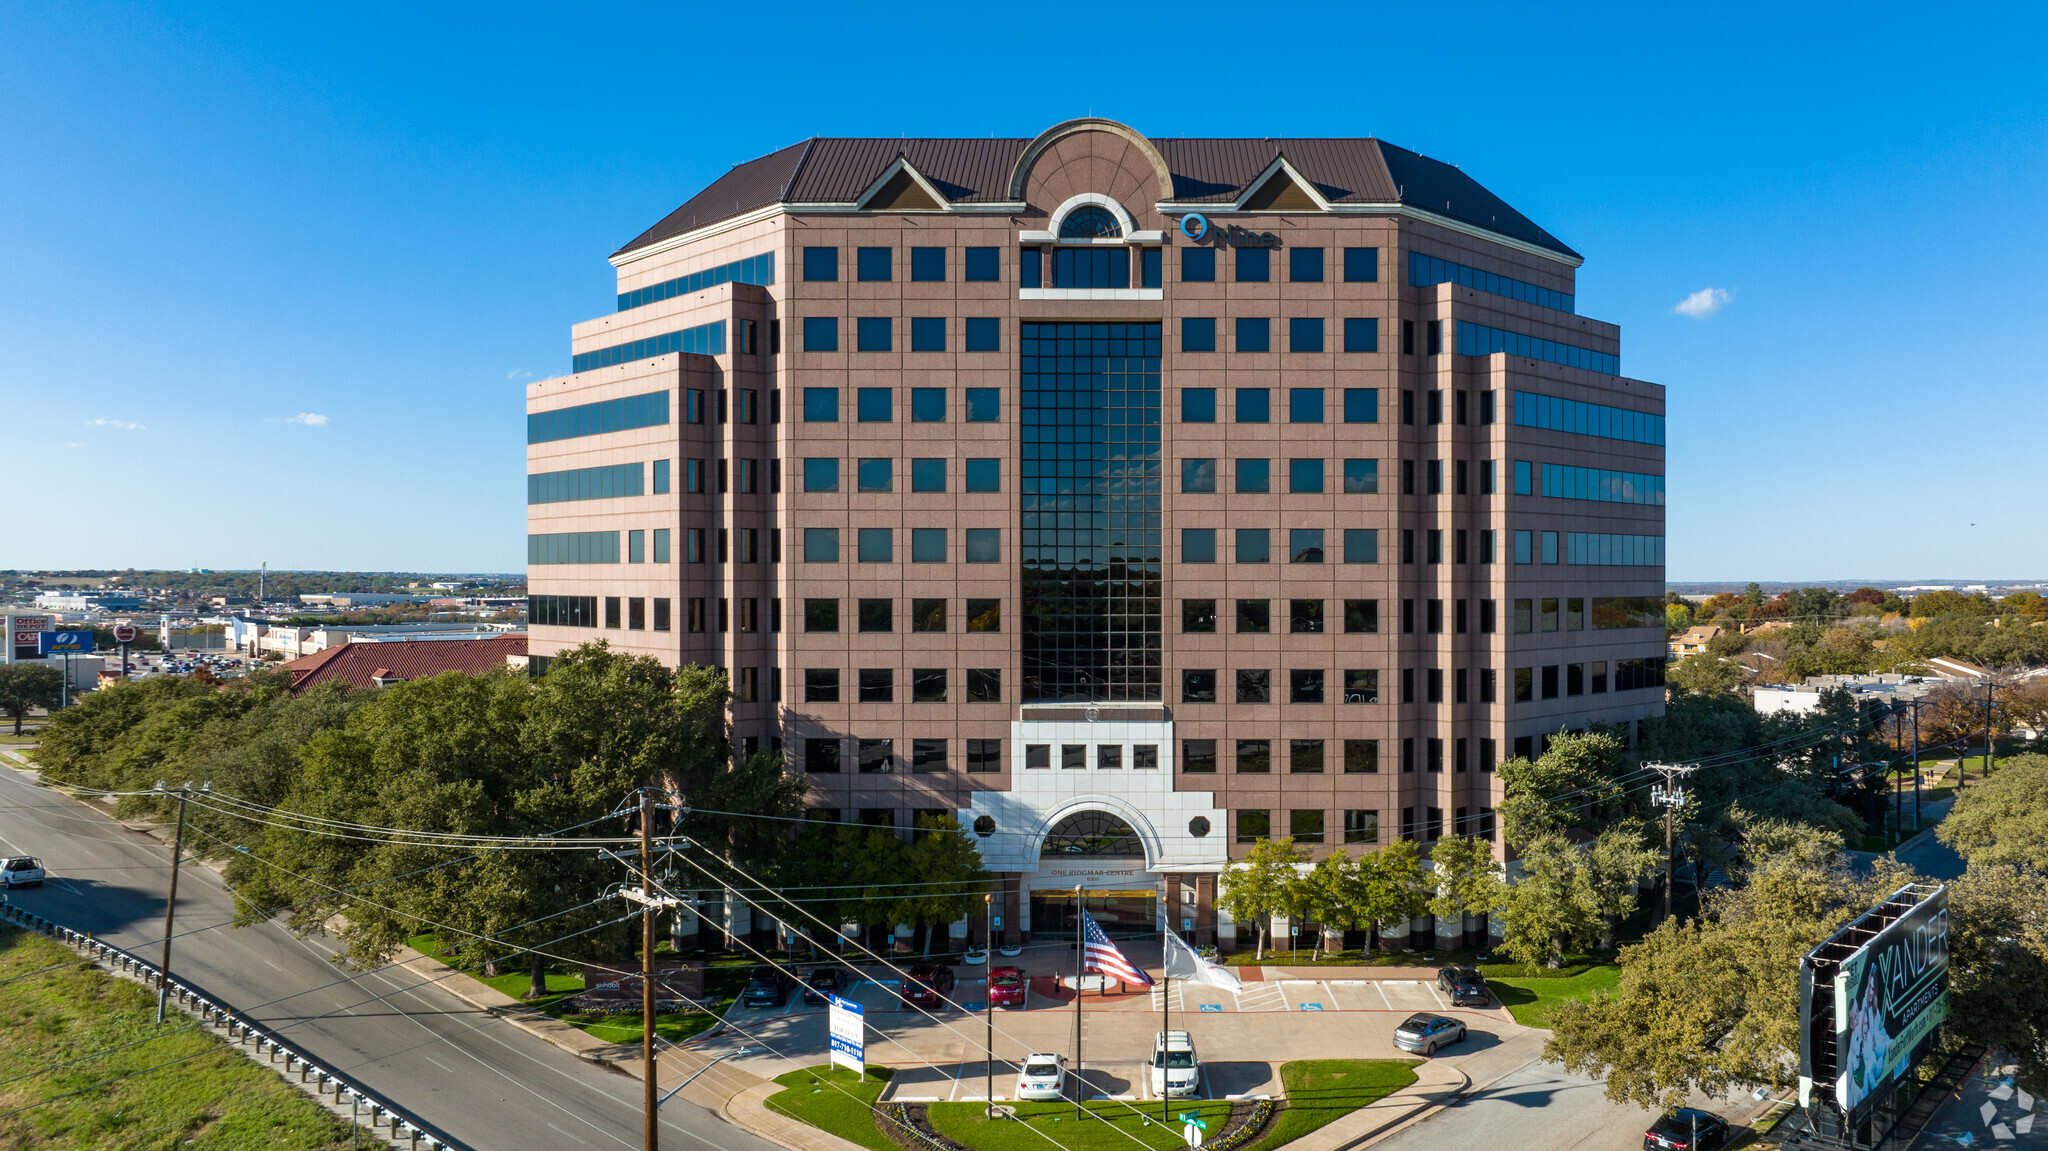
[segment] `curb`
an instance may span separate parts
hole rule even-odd
[[[781,1085],[771,1080],[734,1094],[718,1111],[720,1117],[753,1135],[794,1151],[868,1151],[865,1147],[804,1122],[780,1115],[768,1109],[765,1104],[766,1098],[783,1090]],[[784,1137],[792,1133],[796,1128],[804,1138],[801,1143]]]

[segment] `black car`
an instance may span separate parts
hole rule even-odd
[[[837,968],[821,967],[808,972],[805,978],[802,994],[803,1001],[808,1004],[822,1004],[828,1002],[828,995],[838,993],[842,985],[840,972]]]
[[[1712,1113],[1690,1108],[1681,1108],[1662,1115],[1645,1134],[1643,1144],[1645,1151],[1713,1151],[1727,1145],[1730,1127],[1725,1119]]]
[[[1452,1006],[1488,1006],[1491,1002],[1491,996],[1485,981],[1474,968],[1466,966],[1448,966],[1439,970],[1437,981],[1438,988],[1447,995]]]
[[[785,1005],[793,981],[778,968],[765,965],[754,968],[740,997],[740,1004],[745,1007],[779,1007]]]

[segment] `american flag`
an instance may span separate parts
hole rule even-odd
[[[1084,956],[1084,970],[1109,975],[1123,982],[1150,986],[1154,982],[1143,970],[1132,963],[1108,937],[1090,914],[1082,909],[1081,913]]]

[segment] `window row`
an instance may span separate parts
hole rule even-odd
[[[853,326],[854,341],[852,350],[862,352],[891,352],[895,350],[893,317],[854,317]],[[912,317],[909,322],[909,351],[915,353],[942,353],[948,351],[948,326],[946,317]],[[1001,319],[974,317],[961,320],[961,350],[971,353],[1000,352]],[[802,319],[802,350],[806,352],[837,352],[841,350],[840,319],[836,317],[809,316]]]
[[[1285,754],[1288,774],[1320,774],[1332,769],[1341,774],[1378,774],[1382,769],[1381,741],[1376,739],[1293,739],[1183,740],[1180,769],[1183,774],[1216,774],[1219,770],[1219,745],[1234,745],[1233,772],[1240,774],[1273,774],[1277,755]],[[1398,742],[1399,772],[1410,775],[1418,772],[1418,752],[1427,773],[1443,773],[1448,749],[1453,772],[1493,772],[1497,763],[1496,742],[1492,737],[1450,739],[1405,737]]]
[[[1400,561],[1403,565],[1451,563],[1489,565],[1495,562],[1495,529],[1424,529],[1420,534],[1422,546],[1418,554],[1416,529],[1399,529]],[[1318,528],[1285,528],[1285,562],[1296,564],[1318,564],[1326,562],[1326,530]],[[1232,529],[1234,549],[1231,562],[1259,564],[1274,562],[1273,550],[1276,528]],[[1340,528],[1341,562],[1348,564],[1377,564],[1380,560],[1379,529]],[[1192,564],[1219,563],[1218,528],[1185,528],[1181,530],[1181,562]],[[1477,547],[1468,546],[1476,537]]]
[[[890,528],[845,529],[855,536],[854,560],[861,563],[895,563],[895,530]],[[910,540],[910,563],[952,563],[947,528],[908,528]],[[969,528],[961,531],[965,545],[958,559],[966,563],[1001,563],[1001,528]],[[803,538],[803,563],[838,563],[841,558],[841,528],[805,528]]]
[[[1664,417],[1617,407],[1563,399],[1517,390],[1513,395],[1515,425],[1660,446],[1665,443]]]
[[[897,770],[898,760],[893,739],[846,739],[827,737],[816,737],[803,739],[803,770],[809,774],[836,774],[842,772],[850,750],[854,770],[863,773],[887,773]],[[951,740],[943,739],[910,739],[909,769],[912,773],[927,774],[952,770]],[[963,752],[962,765],[968,773],[994,773],[1003,770],[1002,739],[968,739],[958,741]],[[860,823],[883,827],[894,826],[894,812],[887,809],[862,809]],[[830,822],[838,822],[836,809],[808,809],[808,818],[825,819],[821,812],[832,811]],[[931,813],[952,816],[953,812],[936,810]]]
[[[1459,355],[1478,356],[1501,352],[1611,375],[1620,375],[1619,356],[1554,341],[1461,320],[1457,322],[1457,350]]]
[[[1260,387],[1230,388],[1231,423],[1274,423],[1274,389]],[[1336,388],[1304,387],[1285,389],[1288,423],[1331,423],[1331,412],[1325,397]],[[1466,425],[1471,414],[1471,391],[1454,390],[1448,414],[1442,389],[1422,392],[1428,425],[1441,425],[1449,419],[1459,425]],[[1345,423],[1379,423],[1379,388],[1345,388],[1341,390],[1341,421]],[[1219,390],[1214,388],[1181,388],[1181,420],[1185,423],[1214,423],[1219,421]],[[1489,425],[1495,423],[1496,404],[1493,390],[1478,391],[1478,424]],[[1412,426],[1417,423],[1417,391],[1404,389],[1400,394],[1401,423]]]
[[[656,392],[528,414],[528,443],[535,444],[652,426],[669,424],[669,392]]]
[[[1401,599],[1401,633],[1418,633],[1418,602],[1421,606],[1421,630],[1428,634],[1467,634],[1475,629],[1480,634],[1494,634],[1497,620],[1495,599],[1414,599]],[[1321,634],[1335,630],[1335,620],[1326,621],[1325,599],[1292,599],[1284,601],[1288,634]],[[1274,601],[1268,599],[1238,599],[1233,601],[1236,634],[1272,634]],[[1379,599],[1346,599],[1339,601],[1344,634],[1377,634],[1380,630]],[[1218,631],[1218,599],[1188,598],[1181,600],[1183,634],[1211,634]]]
[[[1518,668],[1514,670],[1513,699],[1517,702],[1528,702],[1539,698],[1544,699],[1606,693],[1610,690],[1609,661]],[[1666,661],[1660,656],[1613,661],[1612,690],[1618,692],[1663,687]]]
[[[1533,490],[1530,461],[1515,461],[1516,493],[1522,495],[1540,494],[1545,497],[1654,506],[1665,505],[1665,480],[1662,476],[1544,463],[1540,467],[1541,483],[1540,492]]]
[[[1246,283],[1272,282],[1274,249],[1238,247],[1232,249],[1232,275],[1235,282]],[[1320,247],[1293,247],[1286,250],[1288,275],[1292,283],[1322,283],[1327,279],[1327,249]],[[1346,247],[1340,249],[1339,264],[1343,282],[1377,282],[1379,278],[1379,249],[1375,247]],[[1216,282],[1218,268],[1218,249],[1211,247],[1185,247],[1179,249],[1183,282]]]
[[[854,462],[855,491],[862,493],[888,493],[896,490],[896,461],[888,458],[858,458]],[[949,460],[945,458],[912,458],[909,462],[909,490],[914,493],[945,493],[948,489]],[[962,461],[963,490],[970,493],[992,493],[1000,491],[1000,458],[968,458]],[[841,491],[841,459],[811,457],[804,460],[804,492],[832,493]]]
[[[1409,265],[1409,286],[1424,287],[1447,282],[1569,313],[1575,312],[1575,297],[1571,294],[1411,251]]]
[[[1560,551],[1560,533],[1551,531],[1516,530],[1514,534],[1514,563],[1521,565],[1533,564],[1554,565],[1562,562],[1578,566],[1663,566],[1665,562],[1665,538],[1660,536],[1590,533],[1563,533],[1564,550]]]
[[[892,422],[898,417],[895,402],[897,389],[892,387],[855,387],[855,422]],[[909,392],[909,420],[916,423],[944,423],[949,419],[948,389],[936,387],[915,387],[904,390]],[[1001,390],[997,388],[963,388],[961,392],[961,417],[968,423],[998,422],[1001,410]],[[805,387],[803,391],[803,417],[806,422],[839,422],[841,418],[841,397],[843,389],[828,387]]]
[[[1232,350],[1239,353],[1267,353],[1275,350],[1274,321],[1267,317],[1235,317],[1232,321]],[[1336,350],[1346,353],[1376,353],[1380,351],[1379,320],[1375,317],[1345,317],[1338,326],[1339,340]],[[1328,350],[1325,317],[1296,317],[1286,319],[1286,351],[1290,353],[1322,353]],[[1211,353],[1219,351],[1217,321],[1214,317],[1184,317],[1180,321],[1182,353]]]
[[[712,355],[723,355],[726,350],[726,321],[720,320],[678,331],[645,338],[574,355],[571,370],[577,373],[674,353]]]
[[[891,282],[895,277],[895,249],[885,246],[862,246],[854,249],[855,280],[862,282]],[[941,246],[917,246],[910,248],[909,270],[911,282],[945,282],[949,276],[949,249]],[[961,278],[967,282],[995,282],[1000,280],[1000,249],[996,247],[965,247],[962,251],[958,267]],[[838,282],[841,278],[840,248],[834,246],[805,246],[802,252],[803,279],[808,282]]]
[[[1019,251],[1019,289],[1055,288],[1060,289],[1157,289],[1163,286],[1163,251],[1157,247],[1143,247],[1136,250],[1137,283],[1133,284],[1133,249],[1122,246],[1061,246],[1048,249],[1027,246]]]
[[[696,527],[681,529],[681,563],[781,563],[781,530],[748,528],[710,530]],[[529,533],[528,565],[581,564],[614,564],[622,562],[619,531],[566,533]],[[624,563],[637,564],[650,562],[650,535],[652,563],[665,564],[674,561],[673,529],[661,528],[650,531],[635,529],[625,531]]]
[[[775,257],[772,251],[673,279],[618,295],[617,310],[624,311],[658,301],[693,293],[728,282],[773,286],[775,282]]]
[[[854,671],[849,690],[842,699],[842,671],[838,669],[806,669],[803,673],[803,703],[896,703],[896,668],[862,668]],[[949,668],[915,668],[908,671],[908,703],[949,703]],[[1001,668],[971,668],[964,671],[962,703],[1001,703]]]
[[[1497,676],[1493,668],[1451,669],[1448,678],[1441,668],[1401,669],[1398,701],[1404,704],[1419,703],[1497,703]],[[1271,704],[1280,701],[1273,669],[1235,669],[1223,683],[1234,688],[1234,696],[1219,695],[1219,672],[1215,669],[1182,669],[1181,703],[1206,703]],[[1288,704],[1326,704],[1334,684],[1326,669],[1288,669],[1285,689]],[[1350,706],[1381,703],[1379,669],[1344,669],[1334,683],[1339,701]]]
[[[895,600],[884,598],[860,598],[855,600],[849,630],[865,633],[891,633],[895,631]],[[912,598],[909,602],[909,630],[914,633],[944,633],[948,631],[948,600],[941,598]],[[803,630],[808,633],[836,633],[842,630],[840,600],[836,598],[808,598],[804,600]],[[992,598],[986,599],[969,598],[964,601],[965,632],[1001,632],[1001,600]]]
[[[1585,630],[1589,627],[1596,630],[1607,630],[1664,626],[1665,618],[1662,601],[1654,597],[1595,597],[1590,600],[1578,597],[1565,598],[1521,599],[1514,600],[1514,631],[1518,634]]]
[[[637,463],[574,469],[529,475],[528,496],[529,505],[643,495],[646,469],[642,463]],[[656,493],[666,492],[667,464],[665,460],[656,462]]]
[[[1371,844],[1380,842],[1380,813],[1376,810],[1343,810],[1342,841],[1326,836],[1325,821],[1328,812],[1320,809],[1295,809],[1287,811],[1288,824],[1284,833],[1298,845],[1313,846],[1331,842],[1350,844]],[[1444,810],[1436,807],[1403,807],[1400,839],[1428,843],[1444,838]],[[1237,844],[1254,844],[1281,834],[1275,830],[1271,809],[1237,809],[1234,813]],[[1456,807],[1451,833],[1492,841],[1496,834],[1496,812],[1492,807]]]

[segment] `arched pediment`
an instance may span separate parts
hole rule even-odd
[[[1173,183],[1170,171],[1161,153],[1146,137],[1124,124],[1103,118],[1080,118],[1051,126],[1030,142],[1018,158],[1010,176],[1008,195],[1011,200],[1024,200],[1027,181],[1036,162],[1045,151],[1064,138],[1084,132],[1103,132],[1120,138],[1131,144],[1149,161],[1158,182],[1157,201],[1172,200]]]

